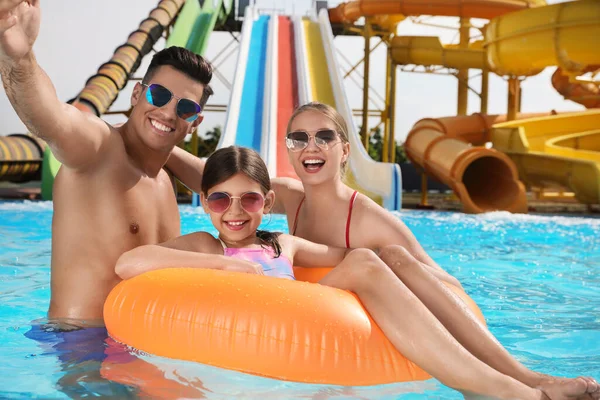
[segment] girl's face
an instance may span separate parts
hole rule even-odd
[[[336,126],[334,122],[319,112],[310,110],[302,113],[296,116],[291,125],[290,132],[304,131],[310,136],[307,147],[302,150],[294,151],[288,149],[288,153],[289,159],[296,173],[303,183],[315,185],[324,183],[341,178],[341,164],[348,159],[349,151],[349,143],[343,143],[338,133],[327,145],[327,149],[318,146],[315,140],[315,136],[320,131],[331,131],[336,132]]]
[[[238,173],[227,180],[209,189],[207,194],[201,193],[201,199],[204,210],[208,213],[215,228],[219,231],[219,235],[227,244],[235,243],[241,246],[256,243],[256,231],[262,221],[263,215],[269,212],[274,202],[274,192],[270,191],[265,195],[259,183],[251,179],[243,173]]]

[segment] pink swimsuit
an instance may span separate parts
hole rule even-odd
[[[261,264],[265,275],[280,278],[295,280],[292,264],[286,256],[282,255],[276,258],[274,250],[270,247],[264,248],[228,248],[223,241],[219,238],[224,250],[224,255]]]

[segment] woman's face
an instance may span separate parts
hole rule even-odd
[[[289,160],[298,176],[304,184],[315,185],[329,182],[336,179],[340,179],[341,175],[341,165],[347,158],[349,154],[349,143],[343,143],[339,134],[335,133],[332,139],[327,145],[327,149],[317,145],[315,139],[315,135],[320,136],[319,131],[323,132],[330,131],[337,132],[336,124],[324,115],[317,111],[309,110],[297,115],[293,121],[290,128],[290,132],[304,131],[310,136],[307,147],[301,150],[296,151],[288,149]],[[320,137],[328,138],[326,135]]]

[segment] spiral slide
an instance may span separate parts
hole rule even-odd
[[[138,68],[143,57],[149,53],[168,27],[176,21],[165,46],[178,46],[185,47],[199,54],[204,53],[210,34],[218,21],[224,21],[232,9],[232,1],[220,0],[200,2],[196,0],[161,0],[158,4],[140,24],[138,28],[130,34],[126,42],[117,48],[109,61],[101,65],[96,74],[89,78],[83,90],[69,102],[82,111],[100,116],[106,112]],[[54,157],[49,148],[39,141],[27,135],[11,135],[7,137],[0,137],[0,181],[6,180],[17,182],[42,179],[42,199],[52,200],[52,189],[54,178],[60,167],[60,163]]]
[[[541,187],[567,188],[573,192],[578,201],[587,204],[600,204],[600,110],[591,110],[585,112],[521,120],[498,124],[492,128],[493,143],[496,148],[510,156],[516,165],[522,180],[529,185]]]
[[[503,75],[524,76],[538,74],[544,67],[557,65],[561,67],[554,79],[554,87],[566,97],[590,107],[599,104],[597,87],[570,82],[568,76],[588,71],[599,64],[600,42],[594,39],[600,35],[600,3],[594,0],[585,0],[548,6],[542,1],[477,0],[466,2],[460,0],[430,1],[403,0],[392,2],[362,0],[342,4],[330,11],[331,21],[351,23],[361,16],[378,17],[401,14],[408,16],[421,15],[450,16],[491,19],[486,31],[486,43],[472,42],[468,48],[459,48],[455,45],[443,46],[437,37],[415,37],[397,36],[392,41],[392,57],[397,64],[436,65],[461,69],[485,69]],[[484,144],[468,140],[471,133],[480,138],[480,132],[489,132],[492,123],[501,122],[505,117],[478,115],[418,121],[405,141],[405,148],[410,159],[434,177],[452,187],[463,203],[466,212],[481,212],[499,209],[523,213],[527,208],[524,187],[519,180],[519,176],[530,184],[543,184],[540,180],[527,177],[529,163],[518,163],[518,169],[507,155],[499,152],[506,150],[511,159],[517,160],[507,148],[497,146],[493,149],[470,146]],[[569,116],[560,116],[561,121],[569,121]],[[585,132],[587,144],[593,139]],[[579,157],[570,151],[568,157]],[[564,168],[559,174],[569,174]],[[490,135],[487,140],[493,140],[495,135]],[[546,151],[539,148],[537,155]],[[576,126],[573,119],[570,126]]]
[[[596,38],[600,37],[600,2],[593,0],[583,0],[575,2],[563,3],[507,15],[493,20],[489,28],[488,59],[493,68],[510,73],[526,70],[528,65],[539,69],[556,64],[559,68],[553,77],[553,86],[565,97],[591,108],[599,106],[598,86],[583,83],[572,83],[565,75],[574,76],[597,69],[600,64],[600,42]],[[600,204],[600,110],[591,110],[585,112],[515,121],[495,125],[492,130],[492,139],[494,147],[510,156],[518,168],[521,179],[531,186],[566,188],[573,191],[578,201],[587,204]]]

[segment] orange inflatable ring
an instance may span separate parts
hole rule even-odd
[[[397,351],[370,317],[356,297],[348,292],[308,282],[316,282],[330,270],[326,268],[295,268],[297,281],[217,270],[173,268],[149,272],[119,283],[109,294],[104,307],[104,318],[108,332],[113,339],[145,352],[169,358],[187,360],[287,381],[359,386],[429,379],[429,375]],[[483,316],[475,303],[463,292],[455,288],[456,292],[483,321]]]

